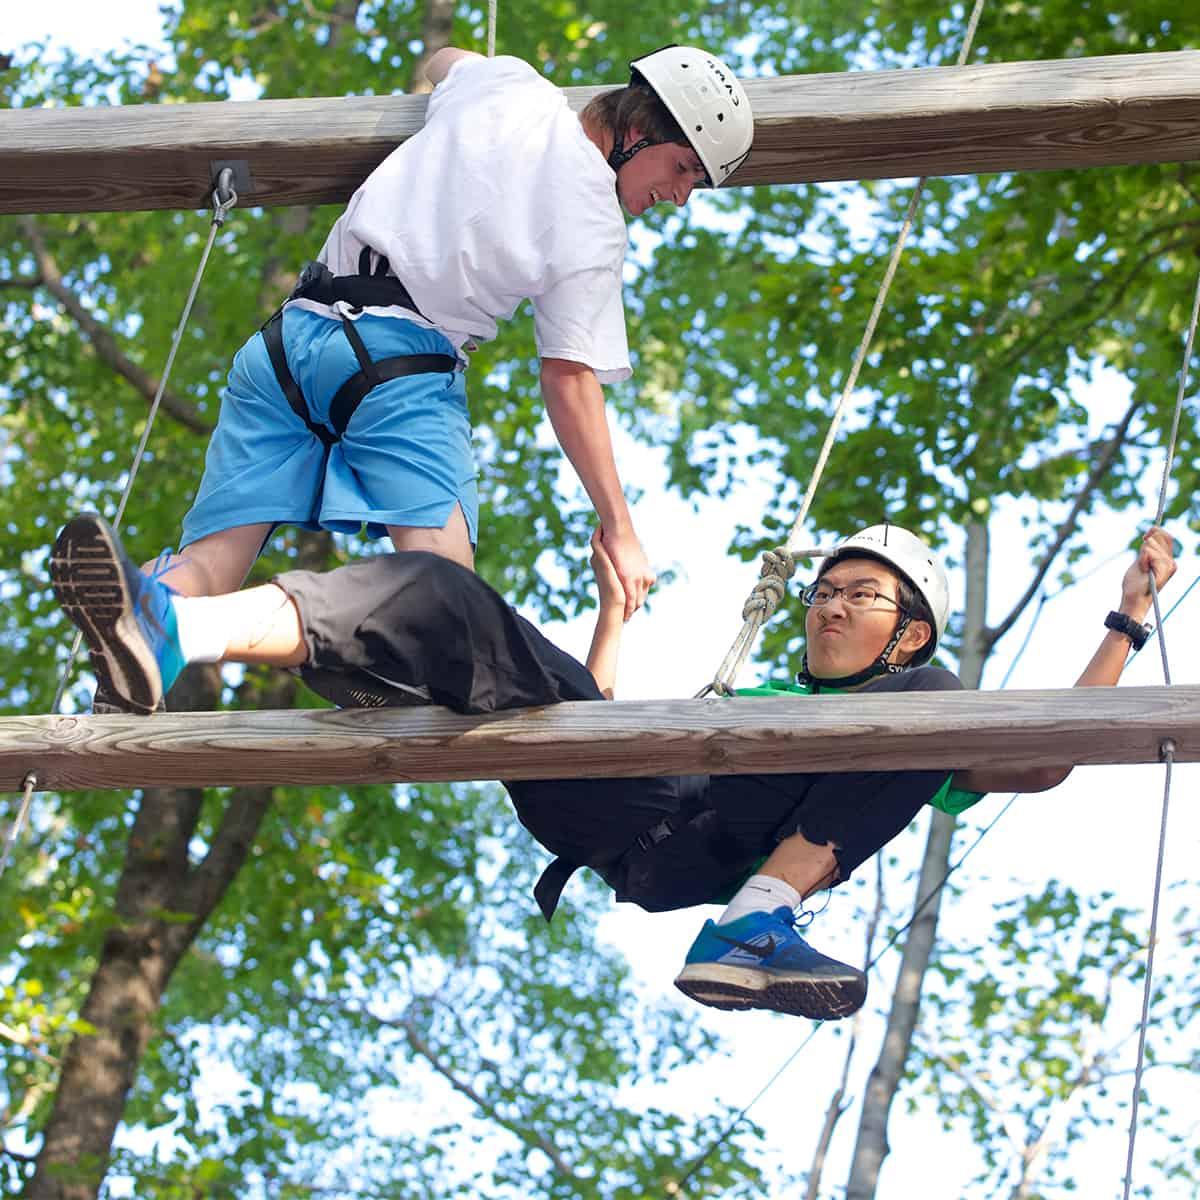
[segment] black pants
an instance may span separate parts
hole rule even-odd
[[[918,771],[657,777],[506,782],[520,820],[557,859],[538,885],[537,900],[548,918],[571,871],[582,865],[596,869],[620,898],[657,912],[713,901],[746,875],[783,839],[799,831],[812,843],[834,843],[841,881],[905,827],[945,780],[946,771]],[[576,700],[603,700],[587,668],[554,645],[472,572],[429,552],[407,552],[366,559],[328,573],[290,572],[275,579],[297,605],[310,658],[301,676],[335,703],[375,706],[412,703],[410,689],[427,688],[435,703],[472,714]],[[905,685],[904,675],[891,677],[888,690]]]

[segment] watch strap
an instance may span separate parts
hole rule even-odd
[[[1113,610],[1106,617],[1104,623],[1107,628],[1128,638],[1134,650],[1140,650],[1145,644],[1152,630],[1152,626],[1141,624],[1128,615]]]

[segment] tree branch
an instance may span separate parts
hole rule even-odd
[[[517,1119],[506,1116],[497,1106],[445,1064],[417,1028],[410,1004],[408,1015],[398,1018],[383,1017],[366,1007],[354,1007],[333,998],[302,994],[305,1001],[336,1009],[351,1016],[363,1017],[380,1026],[398,1031],[417,1055],[422,1058],[456,1091],[462,1095],[499,1126],[513,1134],[521,1143],[537,1148],[549,1159],[560,1176],[569,1181],[578,1182],[579,1178],[554,1144],[538,1131]],[[454,1014],[452,1006],[446,1006],[448,1011]]]
[[[982,636],[985,657],[989,654],[999,640],[1008,632],[1037,592],[1062,548],[1075,531],[1079,520],[1094,492],[1109,470],[1127,437],[1130,425],[1141,405],[1141,401],[1135,400],[1130,403],[1122,419],[1093,466],[1088,478],[1078,493],[1067,516],[1057,528],[1053,542],[1043,556],[1027,589],[1000,623],[983,631]]]
[[[31,217],[21,217],[18,223],[32,245],[40,274],[39,283],[59,302],[80,328],[100,360],[127,381],[149,401],[154,398],[160,381],[139,366],[123,353],[111,331],[93,317],[70,288],[64,282],[55,259],[49,251],[36,221]],[[196,433],[207,434],[213,429],[192,402],[174,392],[164,391],[160,406],[183,426]]]
[[[1017,342],[993,368],[983,370],[982,374],[995,374],[1009,369],[1025,358],[1053,333],[1090,304],[1094,298],[1111,280],[1110,276],[1102,274],[1091,281],[1076,300],[1070,303],[1053,317],[1038,323],[1036,333],[1024,342]],[[1119,294],[1126,292],[1140,273],[1167,252],[1192,243],[1194,237],[1182,237],[1163,245],[1156,245],[1138,258],[1111,288]],[[1200,226],[1197,221],[1173,223],[1151,231],[1149,236],[1168,231],[1180,226],[1190,229]],[[1138,241],[1146,241],[1145,236]]]

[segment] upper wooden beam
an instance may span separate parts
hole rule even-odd
[[[38,790],[253,784],[333,785],[440,780],[605,777],[699,773],[758,773],[1157,762],[1164,737],[1174,739],[1177,761],[1200,761],[1200,686],[836,696],[819,699],[756,698],[571,704],[478,717],[457,716],[443,709],[306,710],[115,716],[12,717],[0,719],[0,791],[18,792],[28,771],[36,773]]]
[[[1098,166],[1200,158],[1200,50],[1082,59],[752,79],[746,82],[756,115],[756,149],[734,180],[742,185]],[[0,111],[0,213],[208,208],[215,164],[231,159],[249,172],[243,204],[281,205],[344,201],[388,152],[422,127],[427,97],[399,95],[312,99]],[[566,93],[577,110],[602,88],[569,88]]]

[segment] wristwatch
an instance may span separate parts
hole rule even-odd
[[[1128,615],[1113,610],[1106,617],[1104,623],[1106,627],[1128,638],[1134,650],[1140,650],[1144,645],[1152,631],[1152,626],[1145,624],[1140,624]]]

